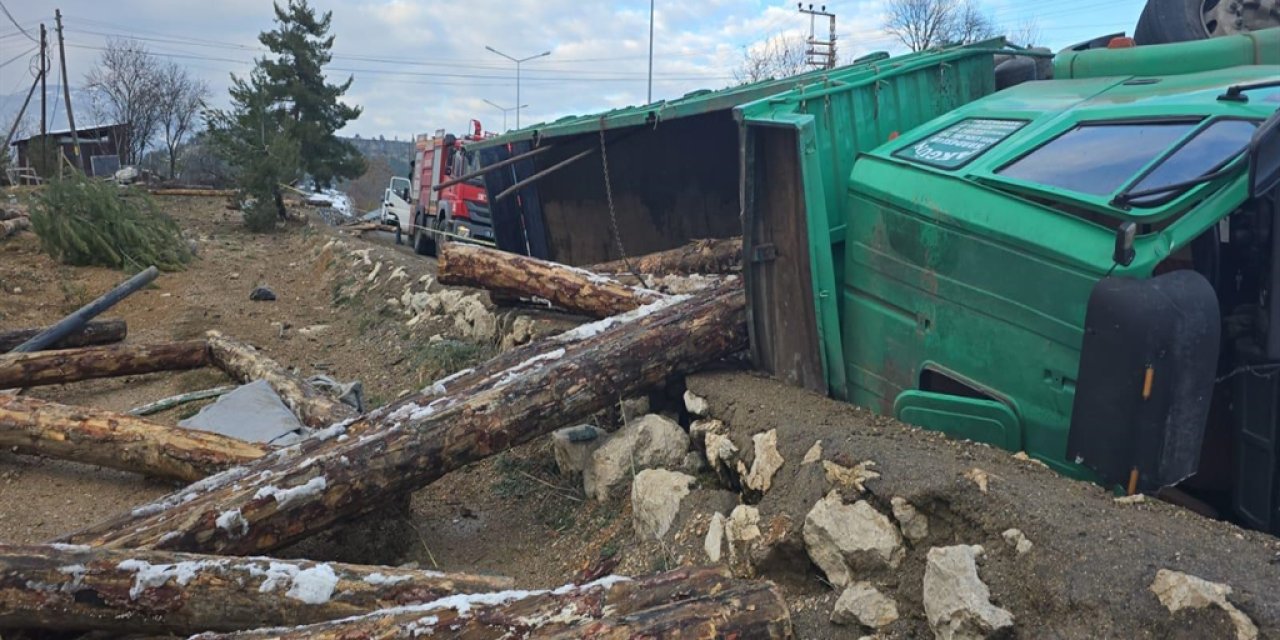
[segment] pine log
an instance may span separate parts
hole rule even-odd
[[[233,631],[270,626],[294,626],[338,619],[397,606],[431,601],[457,594],[487,592],[511,588],[513,581],[507,577],[452,574],[372,566],[267,558],[240,558],[134,550],[105,550],[73,545],[0,546],[0,629],[97,630],[142,633],[192,634],[207,631]],[[238,526],[233,518],[226,525]]]
[[[92,320],[81,331],[67,335],[49,348],[62,349],[118,343],[127,337],[127,325],[124,319]],[[47,327],[18,329],[0,332],[0,353],[6,353],[46,330]]]
[[[190,482],[261,457],[269,451],[266,447],[218,434],[155,423],[134,416],[96,409],[64,405],[22,396],[0,396],[0,447],[13,447],[19,453],[45,456]]]
[[[291,629],[267,629],[227,635],[206,634],[195,637],[201,640],[229,639],[292,640],[384,640],[429,637],[435,639],[500,640],[511,638],[617,639],[652,638],[734,638],[742,640],[792,638],[789,613],[784,599],[772,584],[763,582],[735,585],[721,576],[708,573],[699,578],[672,582],[666,574],[656,577],[664,583],[647,589],[644,578],[636,583],[604,581],[553,592],[511,592],[480,595],[463,604],[460,599],[393,609],[354,618]]]
[[[237,554],[259,553],[284,546],[330,526],[334,522],[370,512],[397,495],[417,490],[451,471],[543,435],[665,381],[669,377],[686,373],[746,348],[745,296],[739,288],[651,305],[627,320],[608,319],[567,332],[581,342],[547,340],[546,352],[435,400],[418,395],[374,411],[348,427],[340,424],[254,462],[211,477],[184,490],[63,539],[69,541],[119,548],[151,548]],[[246,524],[241,531],[226,531],[215,524],[237,510]],[[355,437],[342,433],[364,424],[362,435]]]
[[[90,379],[199,368],[209,364],[209,348],[204,340],[148,345],[119,345],[86,347],[61,350],[0,354],[0,388],[21,388],[66,383]]]
[[[662,294],[621,284],[615,280],[589,271],[529,257],[462,243],[447,243],[438,254],[437,272],[439,283],[483,288],[501,295],[542,298],[568,311],[598,318],[609,317],[661,299]]]
[[[295,415],[308,427],[322,428],[356,416],[354,409],[326,395],[304,379],[294,374],[253,347],[230,338],[217,331],[208,331],[207,338],[212,362],[234,378],[242,382],[265,380]]]
[[[151,195],[160,196],[212,197],[235,197],[236,191],[232,189],[209,189],[187,188],[158,188],[150,190]]]
[[[16,217],[8,220],[0,221],[0,238],[5,238],[20,231],[29,229],[31,225],[29,217]]]
[[[22,217],[29,217],[29,214],[27,210],[23,208],[7,209],[0,208],[0,221],[4,221]]]
[[[618,260],[586,267],[591,271],[604,274],[630,274],[633,270],[644,275],[656,275],[731,274],[741,270],[743,245],[741,236],[727,239],[699,239],[674,249],[631,258],[629,267],[626,261]]]

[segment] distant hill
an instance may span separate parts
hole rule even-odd
[[[388,140],[382,137],[376,138],[349,137],[343,139],[349,142],[367,158],[371,160],[376,158],[385,160],[394,175],[406,176],[408,172],[413,150],[413,142],[406,140]]]

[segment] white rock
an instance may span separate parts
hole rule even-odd
[[[802,466],[818,462],[822,459],[823,452],[822,445],[822,441],[818,440],[814,444],[805,454],[801,462]]]
[[[894,600],[884,595],[869,583],[864,581],[851,585],[844,590],[835,605],[830,619],[833,624],[844,625],[856,622],[867,627],[878,629],[892,623],[900,617]]]
[[[701,417],[706,417],[709,413],[709,405],[706,399],[690,391],[686,390],[683,396],[686,409],[690,414]]]
[[[988,493],[989,490],[990,474],[981,468],[974,467],[964,473],[964,477],[974,483],[983,494]]]
[[[584,470],[584,489],[588,496],[603,501],[622,493],[634,472],[642,470],[663,467],[679,467],[689,447],[689,437],[678,424],[661,416],[650,414],[625,426],[607,439],[592,455],[591,461]]]
[[[1013,547],[1018,555],[1023,555],[1031,551],[1034,545],[1018,528],[1010,528],[1001,533],[1002,537],[1009,546]]]
[[[822,463],[827,481],[830,485],[852,490],[861,493],[865,492],[865,482],[879,478],[880,474],[869,469],[876,464],[872,461],[864,461],[850,468],[828,460],[823,460]]]
[[[894,496],[891,500],[892,510],[894,517],[898,522],[904,537],[913,542],[918,542],[928,537],[928,518],[917,510],[912,504],[903,498]]]
[[[707,461],[710,467],[718,472],[734,469],[738,458],[738,449],[727,435],[722,433],[708,432],[704,437]]]
[[[995,632],[1013,626],[1015,620],[1010,612],[991,604],[989,588],[982,582],[977,572],[976,557],[984,551],[981,546],[958,545],[947,547],[934,547],[928,552],[923,583],[923,601],[927,620],[938,640],[978,640],[986,638]]]
[[[754,457],[750,470],[739,460],[738,465],[739,473],[743,480],[743,484],[749,488],[763,493],[768,491],[771,485],[773,476],[783,466],[784,460],[777,450],[777,429],[753,435]]]
[[[808,555],[834,585],[842,588],[853,582],[854,574],[896,568],[905,554],[900,533],[890,520],[865,501],[859,501],[852,505],[844,505],[839,493],[833,490],[817,503],[807,515],[803,528],[803,537]]]
[[[632,495],[633,523],[638,536],[661,541],[666,535],[679,512],[680,504],[684,497],[688,495],[691,487],[697,480],[691,476],[663,469],[646,469],[637,474],[632,485]]]
[[[728,543],[729,555],[729,564],[735,575],[742,577],[751,576],[753,571],[751,567],[751,546],[763,536],[759,527],[760,517],[758,508],[747,505],[738,505],[731,513],[725,523],[725,536]]]
[[[705,436],[710,433],[724,434],[726,431],[724,423],[716,419],[704,418],[692,422],[690,426],[689,433],[693,441],[700,446],[705,446]]]
[[[605,432],[593,425],[584,424],[557,430],[552,434],[553,450],[556,463],[561,475],[567,479],[582,473],[590,461],[593,453],[604,442]]]
[[[1200,609],[1216,606],[1226,612],[1234,626],[1236,640],[1256,640],[1259,636],[1259,630],[1249,617],[1230,603],[1227,597],[1233,592],[1230,586],[1223,584],[1210,582],[1198,577],[1161,568],[1149,588],[1172,614],[1184,609]]]
[[[704,543],[704,549],[710,563],[718,563],[721,559],[725,535],[726,519],[721,513],[717,512],[712,517],[709,523],[707,532]]]

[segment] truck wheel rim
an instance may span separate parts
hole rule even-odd
[[[1203,0],[1201,4],[1201,21],[1206,33],[1210,37],[1230,35],[1280,26],[1280,0]]]

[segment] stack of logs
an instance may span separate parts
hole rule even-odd
[[[0,209],[0,239],[6,238],[20,231],[25,230],[30,228],[30,220],[25,211],[19,210],[10,210]]]
[[[792,637],[787,607],[776,588],[767,582],[737,582],[719,568],[688,568],[635,580],[617,578],[547,591],[513,591],[507,578],[249,557],[274,551],[427,485],[452,471],[587,417],[603,408],[746,348],[745,294],[739,286],[719,286],[695,295],[674,297],[630,287],[596,273],[466,245],[450,244],[441,251],[441,281],[464,282],[518,295],[542,297],[565,309],[602,319],[510,351],[388,406],[357,417],[254,349],[213,332],[203,341],[144,347],[118,345],[0,356],[0,388],[216,364],[240,379],[266,379],[315,432],[298,444],[277,450],[107,412],[19,397],[0,398],[0,444],[23,452],[57,456],[192,482],[172,494],[42,546],[0,546],[0,629],[38,628],[172,634],[202,633],[201,638],[463,638]]]

